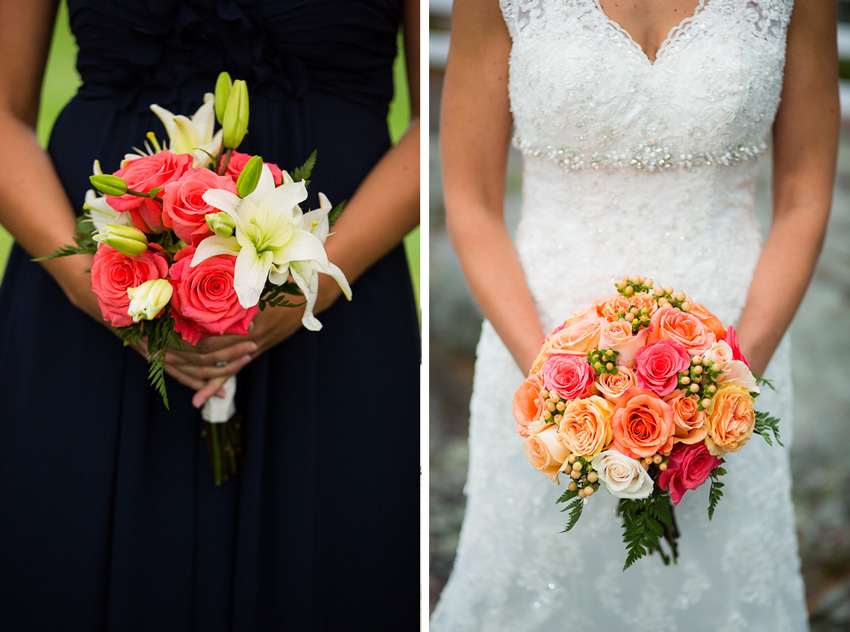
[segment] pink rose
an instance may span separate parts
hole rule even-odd
[[[638,386],[644,389],[653,391],[662,397],[668,395],[676,389],[678,382],[678,373],[687,370],[690,365],[690,357],[682,345],[672,340],[661,339],[638,350],[635,356],[636,366],[635,373]]]
[[[189,154],[175,154],[166,150],[156,154],[140,157],[126,162],[125,166],[113,173],[125,181],[130,189],[141,192],[148,192],[179,178],[192,166],[193,156]],[[134,225],[145,233],[164,232],[161,218],[162,208],[160,203],[152,199],[126,194],[118,197],[106,196],[110,206],[118,212],[129,211]]]
[[[224,175],[230,177],[234,183],[235,183],[244,168],[245,164],[254,156],[234,151],[233,150]],[[283,177],[281,169],[275,164],[266,162],[265,165],[269,167],[276,185],[280,187]]]
[[[126,256],[109,246],[101,244],[94,256],[91,271],[92,289],[96,296],[104,319],[117,327],[131,325],[133,321],[128,312],[130,300],[127,290],[138,286],[147,281],[166,278],[168,271],[168,256],[154,245],[151,250],[134,257]]]
[[[162,223],[166,228],[172,228],[179,238],[188,244],[196,246],[206,237],[213,234],[206,222],[205,218],[208,213],[220,212],[203,201],[203,194],[210,189],[223,189],[236,194],[236,187],[232,178],[216,175],[212,170],[191,168],[184,173],[178,180],[174,180],[165,185],[163,198]]]
[[[586,357],[582,355],[559,354],[550,356],[543,365],[542,371],[543,381],[547,390],[554,391],[564,400],[570,400],[588,395],[595,375]]]
[[[711,455],[704,443],[689,445],[679,443],[673,449],[668,461],[666,470],[662,472],[658,480],[658,484],[661,489],[668,491],[674,504],[678,505],[685,491],[695,489],[704,483],[712,471],[721,463],[721,459]]]
[[[246,335],[251,320],[258,311],[257,305],[247,309],[241,306],[235,293],[233,277],[236,257],[231,255],[221,255],[208,258],[194,267],[189,266],[196,248],[189,246],[177,253],[169,275],[174,291],[171,301],[172,313],[175,320],[175,330],[189,343],[194,345],[203,338],[215,335],[232,334]]]
[[[732,351],[734,360],[742,361],[746,364],[748,368],[751,368],[749,363],[744,356],[740,349],[736,332],[733,326],[730,326],[727,330],[726,334],[723,340],[728,344]]]
[[[709,349],[716,340],[715,334],[700,319],[695,316],[672,307],[664,307],[657,310],[650,319],[651,327],[648,341],[653,342],[660,339],[666,339],[673,340],[679,343],[692,355],[700,355]]]

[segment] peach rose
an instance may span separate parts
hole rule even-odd
[[[636,380],[634,372],[629,367],[619,366],[616,374],[603,373],[598,375],[595,380],[595,387],[604,397],[615,403],[623,394],[628,389],[636,385]]]
[[[718,385],[727,384],[737,384],[745,388],[748,392],[759,393],[760,389],[754,375],[743,361],[732,360],[722,374],[717,378]]]
[[[652,326],[648,339],[650,343],[660,339],[667,339],[679,342],[692,355],[699,355],[707,351],[716,341],[716,335],[695,316],[671,307],[664,307],[657,310],[653,315],[650,322]]]
[[[737,384],[724,384],[717,392],[714,399],[714,408],[707,421],[708,437],[713,445],[708,445],[715,457],[720,455],[716,452],[736,452],[749,440],[753,432],[755,424],[754,400],[746,388]]]
[[[645,345],[648,334],[648,329],[643,329],[636,334],[633,333],[631,325],[625,319],[604,323],[601,328],[599,347],[603,349],[611,349],[618,352],[618,363],[631,366],[638,350]]]
[[[631,304],[638,308],[638,310],[646,309],[649,316],[652,316],[658,308],[657,302],[652,295],[644,292],[636,294],[628,299]]]
[[[629,308],[631,304],[627,298],[620,294],[616,294],[599,299],[594,303],[597,315],[603,318],[609,322],[616,322],[619,318],[619,312],[626,312]]]
[[[522,437],[527,437],[529,424],[541,418],[545,406],[543,398],[540,397],[540,393],[543,389],[543,380],[540,373],[534,373],[525,380],[516,391],[513,398],[513,414],[516,421],[516,430]]]
[[[691,305],[690,313],[701,321],[705,327],[711,331],[717,339],[723,339],[727,333],[721,321],[701,304],[695,302],[688,296],[688,300]]]
[[[696,397],[688,396],[683,390],[674,390],[665,400],[672,406],[675,426],[674,435],[674,442],[680,442],[686,444],[693,444],[701,441],[705,438],[707,431],[705,424],[706,412],[698,409],[699,403]]]
[[[601,330],[601,325],[606,321],[597,317],[589,317],[578,320],[566,327],[555,332],[549,339],[549,354],[562,353],[572,353],[585,354],[598,346]]]
[[[539,434],[529,436],[523,443],[523,448],[532,466],[548,476],[557,484],[559,471],[568,455],[568,451],[559,440],[556,428],[552,426]]]
[[[721,340],[714,343],[702,356],[715,364],[715,369],[724,370],[728,368],[730,362],[734,361],[734,354],[727,342]]]
[[[651,456],[658,452],[666,452],[672,448],[675,427],[673,410],[671,406],[656,396],[637,387],[633,387],[624,393],[616,408],[612,418],[613,448],[625,455],[634,458]]]
[[[577,399],[570,402],[566,408],[559,426],[558,435],[562,443],[574,454],[591,459],[600,453],[612,440],[611,418],[614,408],[613,404],[598,396],[592,396],[584,399]]]

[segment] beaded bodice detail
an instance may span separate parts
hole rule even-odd
[[[693,15],[671,30],[652,63],[637,43],[617,23],[609,19],[596,0],[500,0],[513,41],[509,86],[515,129],[514,144],[526,155],[545,157],[568,169],[623,167],[653,170],[717,164],[730,165],[762,154],[779,101],[784,63],[785,35],[792,4],[785,0],[702,0]]]

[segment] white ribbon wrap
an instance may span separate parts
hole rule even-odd
[[[226,422],[235,414],[236,410],[234,401],[236,389],[236,377],[232,376],[222,385],[225,392],[224,397],[219,397],[215,395],[206,401],[201,410],[201,415],[206,422],[213,423],[222,423]]]

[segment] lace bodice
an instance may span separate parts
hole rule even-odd
[[[784,62],[785,33],[792,6],[787,0],[702,0],[694,13],[669,33],[652,63],[628,33],[607,17],[597,0],[502,0],[502,10],[513,40],[510,62],[510,99],[516,128],[514,144],[527,155],[544,156],[569,169],[619,167],[658,169],[716,164],[728,165],[754,157],[766,149],[765,141],[779,102]]]
[[[694,15],[672,30],[652,63],[629,35],[607,17],[596,0],[500,0],[513,43],[508,80],[516,146],[524,153],[522,210],[515,245],[545,330],[549,331],[598,296],[611,293],[614,280],[635,272],[687,291],[729,325],[738,321],[761,249],[761,235],[753,212],[757,156],[764,151],[779,102],[791,0],[702,0]],[[807,629],[794,530],[787,448],[769,447],[759,438],[727,459],[726,493],[710,524],[706,516],[707,488],[686,495],[676,511],[682,532],[680,565],[665,569],[657,559],[643,560],[623,574],[624,555],[614,499],[605,493],[588,500],[578,526],[568,534],[559,534],[565,522],[554,502],[559,490],[529,466],[514,428],[511,397],[523,377],[491,326],[485,323],[479,343],[470,419],[470,465],[466,488],[468,503],[455,568],[431,622],[434,632],[524,632],[585,627],[660,632],[800,632]],[[790,446],[790,377],[787,342],[782,343],[767,372],[779,392],[760,395],[757,405],[780,417],[784,443]]]

